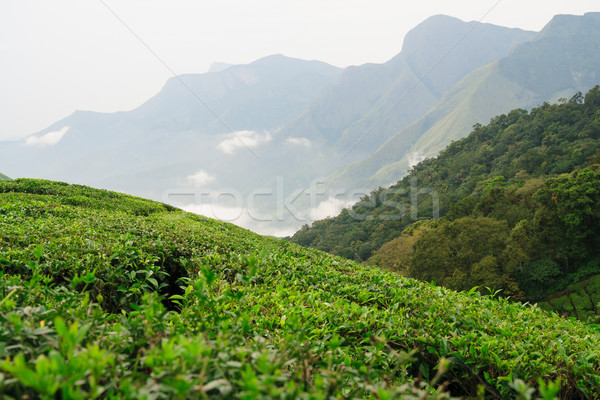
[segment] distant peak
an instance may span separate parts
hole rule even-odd
[[[429,17],[414,27],[409,31],[416,31],[429,30],[433,28],[438,29],[441,27],[447,27],[459,25],[464,25],[468,23],[458,18],[442,14],[438,14]]]
[[[443,14],[436,14],[427,18],[422,22],[418,25],[426,24],[432,22],[447,21],[452,21],[465,22],[458,18],[450,16]]]
[[[251,64],[260,63],[270,63],[291,62],[303,62],[307,60],[298,59],[298,58],[289,57],[283,54],[273,54],[263,57],[262,57],[252,62]]]
[[[571,35],[575,32],[595,31],[600,23],[600,12],[589,12],[582,15],[578,15],[560,14],[553,17],[547,25],[543,28],[538,37],[538,39],[548,37],[554,37]]]
[[[222,62],[213,62],[210,66],[208,72],[220,72],[234,65]]]
[[[485,37],[500,44],[507,41],[512,43],[517,38],[530,37],[528,40],[532,39],[536,33],[516,28],[509,28],[492,24],[475,21],[471,21],[467,22],[455,17],[441,14],[437,14],[428,18],[407,32],[404,39],[402,47],[402,52],[393,59],[399,60],[404,56],[411,54],[423,52],[423,50],[437,45],[441,49],[447,49],[452,48],[463,41],[473,31],[477,28],[477,32],[469,36],[474,37]],[[435,56],[440,57],[441,53]]]
[[[248,65],[261,66],[269,66],[283,68],[291,68],[295,66],[297,67],[309,65],[318,66],[322,69],[324,68],[328,70],[335,71],[341,71],[341,69],[322,61],[314,60],[308,60],[292,57],[287,56],[282,54],[274,54],[259,59],[252,62]]]

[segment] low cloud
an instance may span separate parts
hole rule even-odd
[[[319,203],[317,207],[313,207],[311,211],[311,215],[313,220],[318,220],[338,215],[342,210],[342,209],[347,208],[357,201],[353,199],[351,200],[344,198],[339,198],[331,197]]]
[[[207,185],[215,181],[216,177],[203,170],[200,170],[194,174],[188,176],[187,179],[188,184],[199,187]]]
[[[286,143],[288,143],[294,145],[298,145],[308,147],[312,146],[311,145],[311,143],[309,139],[304,137],[297,138],[293,137],[291,137],[286,139]]]
[[[281,237],[291,235],[303,225],[312,223],[316,220],[338,215],[341,210],[353,204],[366,194],[365,190],[352,191],[345,193],[335,193],[323,198],[321,193],[313,194],[305,193],[307,202],[300,202],[304,205],[293,204],[298,197],[293,194],[284,199],[282,193],[275,193],[268,190],[259,191],[244,197],[240,192],[233,190],[208,190],[198,191],[191,187],[187,189],[179,189],[165,192],[163,201],[190,212],[232,223],[261,234]],[[256,196],[258,192],[276,196],[270,200],[276,201],[272,208],[267,209],[255,203]],[[196,174],[188,176],[188,180],[206,184],[213,179],[206,171],[200,170]],[[318,201],[316,197],[321,197],[323,201]]]
[[[222,221],[235,223],[240,226],[240,220],[246,215],[246,210],[241,207],[230,207],[212,203],[202,203],[200,204],[187,204],[183,206],[180,206],[183,210],[194,213],[217,219]]]
[[[227,206],[211,203],[206,203],[202,204],[194,204],[176,205],[186,211],[227,222],[232,223],[243,228],[248,229],[262,235],[266,235],[280,237],[291,236],[299,229],[300,225],[274,219],[256,219],[254,216],[255,212],[251,211],[244,207],[235,207]]]
[[[240,148],[249,148],[253,149],[265,143],[269,142],[272,138],[268,132],[262,135],[254,131],[246,130],[242,130],[227,134],[227,138],[218,144],[217,148],[227,154],[233,154]]]
[[[52,131],[40,136],[30,136],[25,139],[25,145],[27,146],[42,147],[53,146],[60,142],[60,141],[70,128],[66,126],[61,129],[57,131]]]
[[[407,158],[408,158],[409,167],[413,167],[425,159],[426,159],[426,155],[413,151],[413,152],[409,154]]]

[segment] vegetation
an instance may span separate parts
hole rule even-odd
[[[477,286],[501,289],[503,294],[518,300],[538,301],[600,271],[599,235],[600,173],[596,165],[600,160],[600,89],[598,85],[584,96],[578,93],[571,100],[552,105],[546,103],[530,112],[518,110],[496,117],[486,126],[477,125],[469,137],[449,145],[437,158],[425,160],[414,167],[406,178],[390,188],[377,190],[350,209],[344,210],[338,217],[315,222],[312,227],[305,226],[290,239],[294,242],[358,260],[367,260],[416,278],[432,281],[454,289],[465,290]],[[412,224],[417,220],[430,219],[436,215],[438,203],[441,220]]]
[[[162,204],[115,193],[54,182],[22,179],[0,182],[0,391],[4,398],[307,398],[446,399],[456,395],[474,398],[600,398],[599,333],[593,327],[546,312],[535,306],[526,306],[474,292],[459,293],[282,241],[257,235],[234,226],[183,212]]]
[[[11,179],[7,176],[1,173],[0,174],[0,181],[5,180],[9,180]]]
[[[584,321],[597,321],[599,312],[598,307],[600,303],[600,275],[596,275],[591,278],[586,279],[575,284],[571,284],[564,290],[554,294],[538,304],[541,308],[549,310],[555,310],[562,314],[573,315]]]

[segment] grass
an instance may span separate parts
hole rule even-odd
[[[169,206],[121,194],[54,182],[22,179],[0,183],[0,360],[0,392],[6,398],[307,398],[440,399],[458,396],[473,398],[600,398],[600,334],[592,327],[536,308],[474,293],[459,293],[271,238],[259,236],[235,226],[177,210]]]

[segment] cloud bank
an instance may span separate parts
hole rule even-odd
[[[69,126],[65,126],[61,130],[49,132],[41,136],[30,136],[26,138],[24,143],[26,146],[41,147],[53,146],[60,142],[60,141],[67,132],[69,130]]]
[[[216,177],[203,170],[200,170],[194,174],[188,176],[187,179],[188,184],[195,186],[204,186],[215,181]]]
[[[254,131],[246,130],[238,131],[226,135],[227,138],[218,144],[217,148],[227,154],[233,154],[240,148],[248,148],[253,149],[265,143],[269,142],[272,138],[268,132],[262,135]]]
[[[294,145],[298,145],[308,147],[312,146],[311,145],[311,143],[309,139],[304,137],[297,138],[293,137],[290,137],[286,139],[286,143],[288,143]]]

